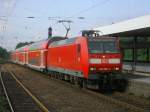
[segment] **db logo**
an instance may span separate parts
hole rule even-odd
[[[108,63],[108,59],[102,59],[101,62],[104,63]]]

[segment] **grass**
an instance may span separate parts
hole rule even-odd
[[[129,95],[134,95],[134,93],[129,93]]]
[[[0,96],[0,112],[10,112],[9,105],[6,99],[6,97],[2,96]],[[0,59],[0,64],[4,64],[6,62],[4,60]],[[0,90],[0,92],[1,92],[1,91]]]
[[[4,64],[5,62],[5,60],[0,59],[0,64]]]
[[[150,96],[148,96],[147,99],[150,100]]]
[[[5,97],[4,96],[0,96],[0,112],[10,112],[8,103]]]

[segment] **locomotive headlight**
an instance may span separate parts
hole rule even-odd
[[[119,70],[119,68],[117,67],[114,69]]]
[[[111,58],[113,59],[109,59],[109,63],[114,64],[119,64],[120,63],[120,59],[118,58]]]
[[[90,69],[91,71],[96,70],[96,68],[91,67]]]
[[[101,59],[91,58],[89,61],[89,63],[94,64],[100,64],[101,63]]]

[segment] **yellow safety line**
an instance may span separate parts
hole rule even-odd
[[[30,96],[39,106],[44,112],[50,112],[37,98],[23,85],[16,77],[12,72],[10,72],[13,77],[20,85]]]

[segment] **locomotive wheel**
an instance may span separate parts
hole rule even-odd
[[[80,85],[78,81],[76,80],[75,79],[74,83],[77,88],[80,88]]]
[[[82,81],[82,88],[87,88],[87,82],[84,78]]]

